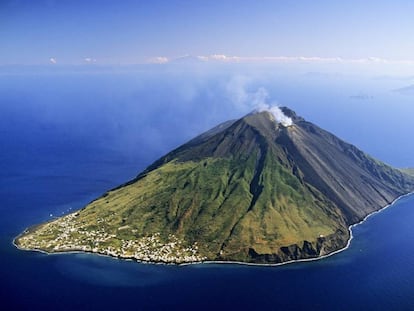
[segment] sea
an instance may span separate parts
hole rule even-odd
[[[77,253],[49,255],[37,252],[18,250],[12,243],[14,238],[28,226],[60,216],[80,208],[106,191],[132,178],[157,158],[196,135],[225,120],[240,117],[252,107],[246,102],[254,97],[260,87],[266,88],[270,101],[289,106],[308,119],[390,164],[400,167],[414,166],[414,149],[412,138],[413,97],[394,90],[411,84],[410,78],[392,77],[359,77],[309,73],[286,77],[276,74],[267,78],[248,79],[248,72],[210,73],[165,71],[157,73],[137,69],[127,72],[46,72],[0,73],[0,310],[261,310],[414,310],[414,195],[406,197],[352,229],[354,237],[348,249],[325,259],[273,267],[230,264],[198,264],[183,266],[140,263],[91,254]]]

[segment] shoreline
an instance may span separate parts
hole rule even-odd
[[[382,212],[396,203],[401,199],[414,194],[414,191],[401,195],[396,198],[390,203],[376,211],[373,212],[367,215],[360,221],[348,227],[349,238],[345,247],[324,255],[312,258],[299,259],[278,263],[254,263],[234,261],[202,261],[182,263],[174,263],[146,261],[141,261],[131,257],[127,257],[115,256],[94,252],[79,250],[56,252],[49,252],[38,249],[24,249],[18,246],[15,242],[22,234],[20,234],[13,239],[12,244],[18,249],[24,251],[30,251],[42,253],[48,255],[77,254],[90,254],[97,255],[119,260],[123,260],[134,261],[139,263],[164,265],[187,266],[193,265],[212,264],[244,265],[248,266],[269,267],[273,267],[297,263],[315,261],[324,259],[333,256],[346,250],[349,248],[354,237],[352,229],[357,226],[363,224],[366,220],[372,216]],[[25,232],[30,228],[26,228],[23,232]]]

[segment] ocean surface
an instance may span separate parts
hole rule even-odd
[[[156,87],[138,75],[73,75],[66,76],[2,75],[0,81],[0,310],[106,310],[123,309],[138,310],[211,309],[326,310],[414,310],[414,196],[407,197],[353,229],[354,237],[349,249],[326,259],[275,267],[257,267],[229,264],[204,264],[183,266],[144,264],[88,254],[70,254],[50,255],[17,250],[12,243],[13,238],[27,227],[81,207],[107,190],[131,178],[165,152],[221,121],[240,116],[245,108],[237,110],[226,94],[212,95],[211,90],[228,90],[213,83],[214,79],[200,82],[192,89],[178,92],[188,78],[172,83],[167,79]],[[405,86],[406,81],[389,81],[365,79],[365,83],[334,81],[330,78],[319,82],[302,78],[265,85],[274,96],[318,124],[395,166],[414,166],[411,119],[409,102],[412,98],[388,92],[398,86]],[[306,97],[306,104],[313,100],[318,104],[303,105]],[[330,87],[321,87],[325,83],[331,83]],[[298,95],[298,84],[303,91]]]

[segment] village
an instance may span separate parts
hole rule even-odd
[[[50,253],[84,251],[121,258],[147,262],[176,263],[180,263],[199,262],[207,259],[199,255],[197,242],[190,246],[185,246],[183,242],[173,234],[169,235],[166,242],[162,239],[160,233],[156,233],[151,235],[134,239],[123,239],[114,233],[109,233],[105,231],[104,226],[95,230],[87,229],[76,221],[77,213],[73,213],[45,224],[34,232],[27,230],[19,237],[18,242],[19,248],[30,250],[41,250]],[[118,232],[128,230],[128,226],[118,227]],[[100,218],[97,223],[101,223],[104,221]]]

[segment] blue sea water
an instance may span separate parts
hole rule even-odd
[[[130,75],[0,76],[0,99],[0,310],[109,310],[125,308],[136,310],[212,309],[331,310],[414,310],[414,229],[414,196],[405,197],[394,205],[354,228],[354,238],[348,250],[322,260],[275,267],[260,267],[211,264],[183,266],[144,264],[88,254],[45,255],[41,253],[20,251],[12,245],[13,238],[28,226],[79,208],[105,191],[131,178],[162,154],[196,134],[228,118],[237,117],[243,111],[228,103],[222,87],[211,80],[203,81],[188,89],[180,89],[188,77],[179,77],[184,81],[173,82],[129,74]],[[266,86],[271,93],[320,125],[352,142],[376,156],[397,166],[413,165],[412,127],[408,120],[410,98],[387,92],[403,81],[390,81],[364,80],[365,84],[327,80],[306,82],[302,76],[293,81],[282,81]],[[349,97],[365,91],[375,99],[360,102]],[[315,101],[315,105],[303,105],[304,100]],[[393,102],[387,114],[380,113]],[[330,82],[330,88],[321,87]]]

